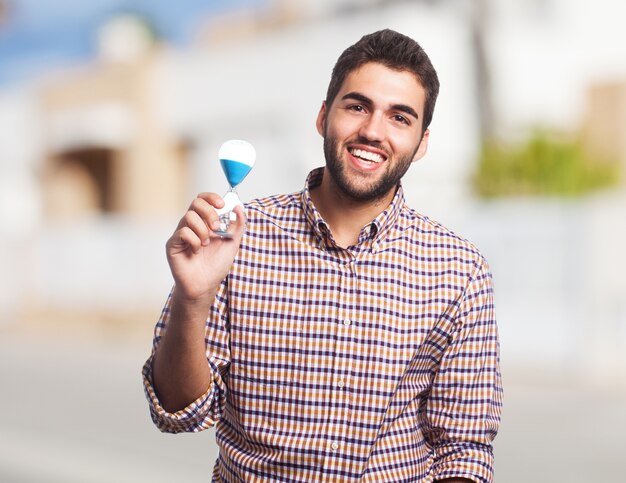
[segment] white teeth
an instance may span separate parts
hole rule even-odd
[[[371,162],[378,163],[382,162],[385,159],[381,155],[367,151],[359,149],[352,149],[351,152],[352,155]]]

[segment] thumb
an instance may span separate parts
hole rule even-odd
[[[233,232],[235,237],[240,238],[243,234],[245,230],[247,219],[244,210],[243,206],[238,205],[232,210],[236,215],[236,221],[232,222]]]

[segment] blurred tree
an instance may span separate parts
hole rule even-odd
[[[490,27],[492,0],[446,0],[462,15],[468,19],[469,25],[471,55],[472,57],[475,95],[479,126],[479,137],[482,143],[488,143],[495,139],[496,135],[495,128],[497,124],[493,100],[491,69],[487,44]],[[417,0],[421,3],[432,6],[440,6],[446,3],[435,0]]]
[[[489,30],[490,0],[472,0],[471,5],[470,20],[471,42],[474,67],[475,85],[479,122],[480,138],[483,143],[490,142],[495,139],[495,112],[493,103],[491,73],[486,43],[486,36]]]
[[[505,145],[501,143],[485,143],[478,165],[474,181],[474,187],[479,195],[486,198],[513,196],[545,196],[574,197],[617,186],[620,180],[619,164],[612,160],[599,160],[588,156],[578,140],[556,135],[550,132],[538,130],[525,141],[515,145]]]
[[[476,191],[481,197],[524,196],[550,196],[573,197],[600,190],[613,188],[619,184],[621,175],[616,156],[589,156],[577,134],[564,137],[549,129],[538,130],[528,133],[525,139],[516,144],[504,141],[497,131],[497,116],[493,101],[493,90],[488,51],[488,41],[491,11],[494,5],[491,0],[472,0],[470,4],[461,2],[457,5],[470,5],[469,13],[472,47],[481,150],[473,183]],[[549,0],[534,0],[529,5],[534,15],[545,15],[550,5]]]

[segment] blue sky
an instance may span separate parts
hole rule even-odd
[[[0,84],[14,83],[29,77],[37,75],[49,68],[75,64],[93,55],[95,47],[95,31],[106,19],[117,12],[131,11],[143,14],[154,24],[159,34],[171,44],[182,45],[189,41],[199,22],[211,13],[248,5],[264,4],[266,0],[43,0],[4,0],[9,2],[8,17],[0,26]]]

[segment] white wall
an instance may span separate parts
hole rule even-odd
[[[309,23],[263,35],[252,42],[243,42],[212,49],[208,47],[172,54],[164,65],[163,96],[174,131],[193,136],[201,146],[196,160],[204,166],[196,170],[202,178],[191,191],[225,187],[215,156],[222,141],[231,138],[246,138],[257,146],[258,158],[255,170],[241,186],[240,191],[245,197],[299,190],[309,169],[323,165],[322,143],[314,125],[317,113],[324,97],[332,68],[341,51],[367,33],[386,27],[394,28],[418,40],[429,54],[442,80],[442,88],[431,130],[430,154],[412,169],[406,180],[409,201],[426,205],[436,196],[440,203],[451,203],[466,194],[466,180],[471,170],[476,147],[476,127],[467,25],[461,11],[448,8],[437,8],[407,3],[387,8],[363,12],[347,17],[323,17]]]
[[[500,0],[491,2],[493,10],[490,49],[494,65],[493,71],[496,89],[496,101],[504,135],[533,126],[553,126],[567,130],[577,128],[585,108],[585,91],[592,82],[626,78],[626,31],[623,26],[626,15],[626,3],[613,0],[596,0],[592,2],[581,0]]]
[[[34,89],[26,88],[17,88],[8,92],[0,92],[0,233],[4,239],[14,239],[30,235],[40,221],[40,189],[37,183],[37,171],[39,167],[42,147],[39,112],[34,97]]]

